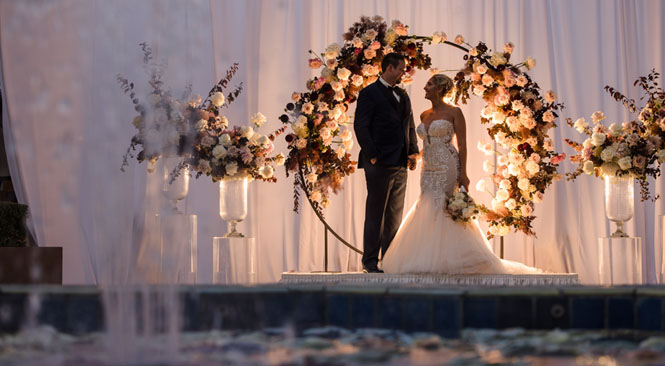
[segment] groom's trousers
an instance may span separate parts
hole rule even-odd
[[[378,264],[379,251],[383,257],[398,229],[401,222],[403,211],[407,177],[408,173],[406,167],[386,167],[369,164],[364,167],[368,196],[366,202],[364,231],[363,240],[364,252],[362,260],[363,267],[367,269],[376,269]]]

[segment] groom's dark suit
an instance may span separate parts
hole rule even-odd
[[[366,204],[364,232],[364,254],[362,260],[364,269],[373,270],[377,268],[379,251],[385,254],[401,223],[406,185],[408,156],[419,153],[411,104],[408,95],[399,88],[392,89],[384,85],[380,79],[362,90],[359,95],[355,114],[354,129],[361,148],[358,167],[364,169],[368,193]],[[393,94],[393,90],[400,98],[399,102]],[[375,165],[369,161],[373,158],[377,159]]]

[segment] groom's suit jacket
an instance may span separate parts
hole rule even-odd
[[[395,89],[400,97],[399,103],[395,98],[392,90],[378,81],[365,87],[359,94],[354,121],[354,130],[361,148],[358,167],[363,168],[369,165],[372,158],[377,158],[376,165],[381,166],[407,166],[407,156],[418,152],[417,140],[413,115],[410,100],[406,92],[398,88]]]

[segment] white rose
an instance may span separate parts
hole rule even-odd
[[[222,145],[217,145],[212,151],[213,156],[218,159],[224,158],[226,156],[227,152],[226,148]]]
[[[574,125],[572,126],[580,133],[584,133],[584,131],[588,126],[589,128],[589,123],[582,117],[583,118],[578,118]]]
[[[223,145],[225,147],[227,147],[231,145],[231,139],[229,135],[227,134],[221,134],[223,135],[219,136],[219,143]]]
[[[504,179],[500,182],[499,186],[501,189],[508,190],[511,188],[511,184],[510,180],[506,179]]]
[[[495,198],[496,199],[493,199],[491,203],[492,209],[492,210],[496,211],[500,211],[504,209],[505,209],[505,207],[503,203],[503,201],[501,201]]]
[[[533,196],[533,201],[536,203],[541,203],[543,199],[543,193],[539,191],[540,192],[536,192]]]
[[[595,146],[600,146],[604,143],[606,139],[606,135],[603,133],[593,133],[592,137],[592,144]]]
[[[528,70],[531,70],[536,64],[536,60],[530,57],[527,57],[527,60],[525,61],[525,65]]]
[[[298,138],[296,141],[295,146],[296,144],[297,149],[302,149],[306,147],[307,145],[307,140],[302,138]]]
[[[615,155],[615,149],[611,146],[609,146],[602,150],[601,155],[600,155],[602,160],[606,162],[611,161],[612,161]]]
[[[594,170],[594,163],[590,160],[586,160],[583,165],[583,169],[584,173],[588,174],[592,174]]]
[[[499,189],[496,194],[496,199],[502,202],[507,200],[509,197],[509,192],[505,189]]]
[[[280,153],[275,156],[275,161],[278,166],[280,166],[284,164],[285,162],[285,158],[283,154],[281,153]]]
[[[519,75],[516,80],[516,84],[520,87],[524,87],[528,82],[528,79],[523,75]]]
[[[471,218],[474,216],[475,210],[475,209],[471,207],[468,207],[463,209],[462,214],[464,218]]]
[[[311,183],[315,183],[317,181],[318,175],[317,176],[316,172],[309,172],[305,177],[307,181],[307,182]]]
[[[618,123],[612,123],[609,127],[610,134],[614,136],[618,136],[621,135],[622,130],[622,126]]]
[[[315,190],[311,192],[310,197],[313,201],[319,201],[322,197],[321,191]]]
[[[208,123],[205,119],[201,119],[197,122],[196,127],[196,129],[199,131],[203,131],[207,129],[208,125]]]
[[[336,58],[340,52],[341,48],[338,43],[333,43],[326,48],[325,53],[326,58],[330,59],[332,58]]]
[[[347,80],[351,75],[351,71],[346,68],[343,67],[343,68],[338,69],[337,73],[337,77],[341,80]]]
[[[510,227],[506,225],[498,225],[497,231],[497,235],[502,236],[508,235],[510,232]]]
[[[529,189],[530,183],[529,179],[523,178],[524,179],[519,179],[518,184],[518,188],[521,190],[526,191]]]
[[[520,169],[518,165],[514,164],[509,164],[508,167],[508,171],[510,175],[514,176],[518,176],[520,173]]]
[[[615,176],[617,171],[619,168],[618,164],[612,163],[605,163],[599,168],[601,169],[601,173],[605,176]]]
[[[224,104],[225,100],[225,98],[224,96],[220,91],[216,92],[211,96],[211,102],[217,107],[219,107]]]
[[[343,146],[338,146],[338,147],[335,151],[336,154],[339,159],[341,159],[346,155],[346,151]]]
[[[583,143],[583,147],[586,148],[591,148],[593,145],[591,138],[587,138]]]
[[[274,168],[272,166],[268,165],[265,165],[259,169],[259,173],[263,178],[267,179],[272,178],[274,172]]]
[[[306,114],[310,114],[313,112],[314,106],[312,103],[308,102],[302,105],[302,112]]]
[[[595,124],[606,118],[603,112],[601,111],[597,111],[592,114],[592,119],[594,124]]]
[[[526,169],[532,176],[536,174],[540,171],[540,168],[538,164],[530,160],[531,161],[527,162],[525,167]]]
[[[355,48],[362,48],[363,46],[363,42],[361,38],[355,37],[351,42]]]
[[[243,126],[241,130],[241,136],[246,138],[249,139],[254,135],[254,131],[252,127],[250,126]]]
[[[488,74],[484,74],[486,75],[483,75],[482,79],[481,79],[484,86],[491,86],[494,81],[494,78]]]
[[[225,129],[227,128],[229,123],[227,117],[225,116],[221,116],[220,118],[219,116],[219,121],[220,127],[221,129]]]
[[[632,165],[632,160],[630,156],[626,156],[620,159],[619,159],[617,163],[622,170],[626,170],[630,168]]]
[[[257,113],[251,117],[251,122],[257,127],[261,127],[266,121],[266,117],[261,113],[259,112]]]
[[[225,168],[227,177],[228,176],[234,176],[238,171],[238,166],[236,162],[231,162],[227,164]]]
[[[482,179],[478,181],[475,187],[476,190],[482,192],[486,191],[487,187],[487,182],[483,179]]]
[[[465,203],[463,201],[459,200],[453,200],[448,206],[451,210],[455,211],[459,211],[461,209],[465,206]]]
[[[488,173],[489,173],[493,172],[494,168],[494,164],[491,160],[487,160],[483,162],[483,170]]]
[[[447,36],[446,33],[442,32],[434,32],[434,33],[432,37],[432,42],[433,44],[437,44],[445,42],[447,40]]]
[[[505,202],[505,207],[511,211],[515,209],[517,204],[515,200],[511,198]]]
[[[550,90],[545,93],[545,99],[548,103],[552,103],[556,101],[557,97],[557,95],[551,90]]]
[[[504,65],[507,61],[503,53],[501,52],[495,52],[491,57],[489,63],[490,61],[490,64],[496,67],[500,65]]]
[[[530,216],[533,212],[533,208],[529,205],[523,205],[521,208],[521,212],[522,216]]]
[[[544,113],[542,117],[543,121],[548,122],[552,122],[555,120],[555,116],[554,116],[553,112],[552,112],[548,110],[548,111]]]

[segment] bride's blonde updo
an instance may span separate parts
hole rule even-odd
[[[451,78],[444,74],[436,74],[432,76],[432,77],[433,84],[437,87],[437,89],[441,88],[442,90],[442,97],[444,97],[448,95],[453,88],[453,82]]]

